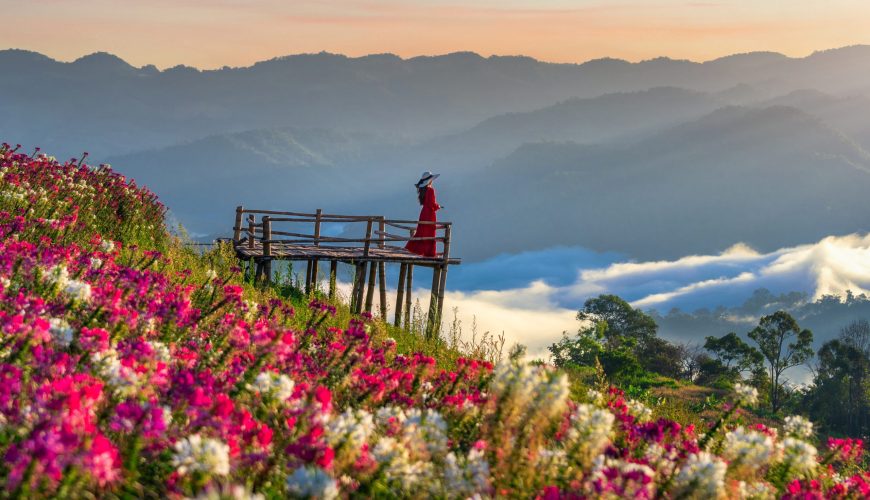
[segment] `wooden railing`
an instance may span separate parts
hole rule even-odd
[[[437,258],[445,261],[449,259],[451,228],[452,222],[437,222],[387,219],[382,216],[356,216],[325,214],[319,209],[314,213],[307,213],[244,209],[241,205],[236,210],[233,240],[238,243],[245,237],[250,248],[254,248],[257,241],[263,246],[263,256],[270,256],[272,244],[286,244],[351,246],[362,245],[364,258],[370,256],[370,250],[373,246],[384,248],[390,243],[406,243],[410,241],[434,241],[441,244],[442,250]],[[365,231],[362,237],[323,236],[323,224],[336,224],[365,224]],[[435,225],[436,237],[417,237],[413,234],[418,224],[427,225]],[[280,230],[281,224],[311,224],[311,233]],[[409,232],[407,237],[387,231],[387,228],[403,230]],[[247,224],[244,223],[244,217],[247,213]],[[259,214],[260,221],[255,220]]]
[[[381,316],[386,318],[386,262],[400,263],[395,312],[395,325],[400,325],[403,319],[406,327],[410,325],[411,294],[415,266],[432,267],[433,274],[426,334],[431,337],[440,329],[447,273],[449,264],[459,264],[459,259],[450,260],[451,223],[390,219],[380,216],[360,216],[325,214],[320,208],[313,213],[245,209],[240,205],[236,210],[233,231],[233,241],[238,253],[257,267],[254,277],[255,283],[261,274],[270,281],[272,260],[307,260],[305,292],[309,294],[318,281],[319,260],[330,260],[329,298],[335,297],[336,269],[339,261],[355,266],[353,286],[350,299],[351,310],[355,312],[371,311],[376,279],[380,293]],[[434,241],[436,246],[441,243],[441,252],[432,258],[409,255],[402,247],[409,241]],[[363,237],[335,236],[324,236],[324,226],[329,224],[343,224],[339,234],[348,234],[347,225],[365,225]],[[309,252],[303,247],[328,247],[362,249],[361,255],[351,251],[353,258],[342,258],[328,252]],[[435,226],[435,237],[417,237],[414,233],[420,224]],[[292,231],[288,226],[294,224],[310,225],[311,230]],[[380,249],[373,256],[372,248]],[[396,233],[408,232],[408,237]],[[389,243],[403,244],[393,246]]]

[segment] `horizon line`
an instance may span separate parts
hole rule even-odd
[[[224,65],[220,67],[206,68],[188,65],[182,63],[161,68],[152,63],[136,66],[127,61],[123,56],[107,51],[99,50],[71,59],[64,60],[36,50],[14,47],[0,49],[0,53],[9,52],[21,52],[38,55],[58,64],[73,64],[93,56],[107,55],[116,58],[133,68],[140,69],[152,67],[161,72],[177,68],[187,68],[203,72],[250,68],[259,64],[306,56],[331,56],[354,60],[385,56],[395,58],[404,62],[422,59],[432,59],[463,55],[472,55],[484,60],[499,59],[527,59],[543,64],[567,66],[580,66],[601,61],[612,61],[635,65],[664,60],[669,61],[702,65],[733,57],[757,55],[773,55],[789,60],[802,60],[820,54],[859,48],[870,48],[870,44],[852,44],[841,46],[815,50],[802,56],[792,56],[781,52],[765,50],[732,53],[701,61],[684,58],[675,58],[665,55],[634,61],[622,58],[607,56],[598,57],[577,62],[561,62],[549,61],[522,54],[493,54],[485,55],[472,50],[447,52],[436,54],[422,54],[411,56],[402,56],[392,52],[371,53],[357,56],[323,50],[318,52],[301,52],[275,56],[271,58],[254,61],[246,65],[236,66]]]

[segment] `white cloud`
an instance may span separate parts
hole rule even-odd
[[[609,292],[623,297],[637,307],[665,312],[674,306],[688,311],[701,307],[730,306],[739,305],[757,289],[767,288],[776,294],[796,291],[805,292],[815,299],[827,294],[843,295],[848,289],[857,294],[864,292],[870,294],[870,235],[852,235],[827,237],[816,243],[786,248],[767,253],[756,252],[744,244],[738,244],[717,255],[694,255],[668,261],[642,262],[617,262],[601,267],[576,270],[576,282],[566,285],[550,285],[540,280],[534,281],[527,286],[496,291],[448,292],[445,302],[445,312],[455,307],[466,328],[476,315],[479,331],[503,332],[510,343],[519,342],[528,346],[531,354],[546,355],[546,347],[560,338],[562,331],[576,331],[576,311],[587,297]],[[426,293],[419,295],[425,301]]]

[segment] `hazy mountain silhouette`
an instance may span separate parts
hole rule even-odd
[[[579,245],[598,250],[619,250],[641,258],[675,257],[692,253],[721,251],[739,240],[763,251],[817,239],[823,236],[870,229],[866,214],[870,208],[870,156],[853,141],[815,117],[793,108],[779,106],[760,109],[728,107],[629,146],[589,146],[572,143],[530,143],[455,189],[453,206],[473,235],[459,232],[465,252],[473,256],[487,253],[489,247],[509,252],[562,244]],[[504,224],[491,224],[492,220],[505,220]]]
[[[572,141],[591,144],[626,138],[699,117],[724,105],[726,101],[708,94],[678,88],[666,87],[637,92],[608,94],[593,98],[568,100],[540,109],[527,112],[503,114],[490,118],[467,130],[431,141],[412,152],[421,155],[436,166],[448,171],[455,169],[486,164],[513,151],[519,145],[543,140],[558,141]]]
[[[327,200],[334,209],[376,193],[377,184],[370,186],[365,180],[366,172],[355,169],[354,165],[371,165],[382,151],[393,149],[391,144],[371,134],[334,132],[330,130],[285,128],[216,135],[176,146],[109,158],[111,165],[121,165],[121,171],[154,189],[181,220],[199,232],[213,233],[224,229],[228,214],[236,204],[259,208],[289,209],[309,209]]]
[[[866,92],[870,85],[870,46],[858,46],[816,53],[800,60],[769,53],[742,54],[701,63],[662,58],[636,63],[605,58],[581,64],[551,64],[524,57],[481,57],[471,52],[405,59],[387,54],[354,58],[326,53],[289,56],[265,61],[246,67],[204,71],[182,66],[159,71],[152,66],[136,68],[111,55],[100,52],[66,64],[29,51],[0,50],[0,136],[25,144],[37,144],[62,156],[77,155],[86,143],[96,158],[169,145],[217,134],[256,129],[289,127],[371,131],[417,140],[459,131],[498,114],[533,110],[567,99],[592,97],[607,93],[638,91],[661,86],[676,86],[699,91],[721,91],[742,83],[783,93],[808,87],[829,93]]]
[[[238,203],[289,209],[324,208],[414,218],[417,208],[411,186],[422,169],[443,171],[440,196],[447,208],[441,217],[457,220],[456,250],[468,259],[564,244],[621,252],[634,257],[665,257],[722,250],[741,240],[763,249],[814,240],[824,235],[868,229],[865,213],[870,134],[866,125],[870,84],[870,46],[855,46],[792,59],[776,53],[739,54],[702,63],[661,58],[635,63],[606,58],[581,64],[549,64],[525,57],[481,57],[471,52],[405,59],[388,54],[352,58],[326,53],[282,57],[245,67],[203,71],[181,65],[161,71],[151,65],[137,68],[110,54],[96,53],[66,64],[29,51],[0,50],[0,137],[61,156],[77,156],[85,146],[96,160],[109,160],[116,169],[153,187],[191,230],[201,233],[224,232],[231,209]]]

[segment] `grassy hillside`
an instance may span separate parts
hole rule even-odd
[[[661,388],[659,393],[611,388],[595,373],[563,373],[543,364],[505,358],[496,364],[467,357],[446,340],[427,341],[368,317],[350,317],[344,306],[301,295],[288,282],[261,289],[245,281],[230,250],[222,246],[200,255],[167,232],[162,221],[164,210],[153,194],[107,169],[22,154],[4,145],[0,150],[0,410],[0,448],[5,464],[0,470],[4,495],[15,497],[195,497],[269,498],[406,497],[564,497],[764,498],[779,495],[807,498],[819,495],[859,498],[870,493],[870,476],[860,468],[861,446],[853,441],[819,442],[803,420],[792,420],[780,430],[750,422],[755,390],[741,388],[695,408],[692,401],[674,403],[697,388]],[[696,425],[659,417],[671,413],[685,418],[691,412]],[[485,348],[470,354],[492,356]]]

